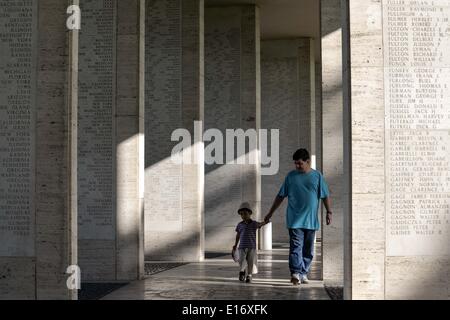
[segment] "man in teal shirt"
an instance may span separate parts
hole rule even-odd
[[[321,173],[311,168],[311,161],[309,153],[306,149],[299,149],[294,153],[293,158],[295,164],[296,170],[291,171],[286,177],[282,186],[269,212],[265,218],[265,222],[269,222],[273,214],[287,196],[288,200],[288,205],[286,213],[286,224],[289,231],[290,243],[289,262],[289,266],[291,273],[291,282],[295,285],[302,283],[308,283],[307,275],[310,269],[314,253],[314,247],[315,233],[319,228],[318,211],[321,198],[327,211],[326,219],[327,225],[331,225],[332,215],[330,204],[328,186]]]

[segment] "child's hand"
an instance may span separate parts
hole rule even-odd
[[[264,224],[265,224],[269,223],[272,217],[272,214],[267,214],[264,219]]]

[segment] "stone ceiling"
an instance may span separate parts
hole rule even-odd
[[[319,16],[320,4],[320,0],[205,0],[206,6],[217,6],[239,4],[256,4],[260,8],[261,22],[261,36],[262,40],[303,37],[311,37],[317,39],[320,37],[320,21]],[[316,49],[318,53],[319,46],[316,42]],[[320,55],[316,54],[316,58],[319,59]]]

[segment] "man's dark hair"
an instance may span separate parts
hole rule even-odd
[[[293,155],[293,160],[296,161],[301,160],[305,162],[308,160],[310,160],[310,155],[308,151],[309,150],[303,149],[298,149]]]

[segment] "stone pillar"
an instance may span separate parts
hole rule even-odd
[[[345,12],[348,23],[345,34],[346,79],[351,79],[346,95],[346,107],[350,112],[351,118],[347,119],[349,148],[348,159],[351,165],[351,187],[350,191],[351,201],[350,239],[351,249],[351,291],[346,296],[356,299],[449,299],[450,247],[450,227],[448,219],[450,202],[449,171],[450,114],[447,107],[450,96],[448,83],[450,61],[446,54],[450,45],[448,34],[448,18],[450,14],[450,1],[366,1],[351,1],[345,3]]]
[[[351,203],[349,207],[350,218],[348,226],[349,242],[351,253],[346,259],[345,264],[350,270],[346,277],[346,290],[345,294],[347,299],[385,299],[385,236],[385,185],[384,122],[383,63],[381,15],[381,2],[363,1],[343,1],[343,9],[345,22],[344,37],[344,60],[347,64],[344,68],[346,77],[351,80],[345,83],[350,88],[345,88],[345,103],[348,113],[345,124],[350,127],[346,136],[346,143],[350,144],[345,155],[345,160],[350,166],[345,179],[350,179],[348,184]]]
[[[223,152],[217,151],[215,164],[205,165],[205,201],[206,249],[212,251],[224,250],[228,251],[235,241],[235,227],[240,220],[237,210],[242,201],[248,201],[254,208],[253,219],[260,219],[260,182],[259,165],[246,161],[239,165],[237,160],[245,160],[245,155],[255,156],[258,160],[258,147],[249,148],[248,139],[245,152],[238,154],[234,148],[234,157],[228,153],[228,162],[226,155],[226,144],[232,147],[233,137],[226,137],[226,129],[241,129],[245,132],[251,129],[257,140],[257,131],[260,127],[260,54],[259,11],[255,5],[229,7],[207,7],[205,18],[205,74],[206,78],[205,97],[205,129],[219,129],[215,133],[224,139],[217,140],[213,137],[205,137],[205,141],[213,140],[214,146],[223,147]],[[205,154],[210,154],[213,144],[207,143]]]
[[[295,151],[300,148],[306,148],[312,152],[316,144],[311,141],[316,135],[312,134],[313,126],[312,116],[314,109],[311,104],[316,100],[311,98],[314,88],[311,81],[315,81],[315,77],[311,77],[311,72],[314,72],[314,55],[312,51],[312,41],[309,37],[290,40],[272,40],[262,41],[261,52],[261,64],[262,74],[261,78],[262,88],[262,97],[261,109],[263,129],[280,129],[279,171],[276,175],[262,176],[262,192],[261,199],[262,215],[267,214],[287,174],[295,169],[292,158]],[[286,228],[285,216],[287,201],[284,201],[273,218],[273,243],[289,243],[289,238]],[[267,148],[271,151],[271,144],[269,139]]]
[[[322,225],[323,257],[323,279],[326,285],[335,286],[343,286],[343,238],[344,232],[343,225],[344,217],[343,170],[343,122],[342,47],[341,0],[321,0],[321,7],[322,89],[322,167],[324,176],[329,185],[333,214],[333,221],[331,226]]]
[[[142,277],[144,272],[143,250],[143,207],[144,153],[141,135],[144,105],[141,94],[144,90],[144,67],[143,54],[144,30],[141,25],[146,22],[140,19],[145,11],[145,0],[132,0],[130,1],[118,1],[117,6],[117,71],[116,115],[115,119],[116,127],[117,184],[116,189],[117,198],[116,203],[117,212],[116,225],[116,276],[117,280],[132,280]]]
[[[316,149],[316,168],[321,172],[323,171],[322,166],[323,168],[322,161],[323,156],[322,153],[322,69],[321,62],[316,61],[315,68],[315,110],[316,108],[315,117],[315,121],[316,125],[315,129],[316,133],[315,137]],[[316,236],[321,238],[322,234],[321,233]]]
[[[316,74],[315,51],[315,40],[311,38],[309,40],[309,53],[305,56],[308,67],[306,70],[309,71],[309,78],[308,76],[309,84],[307,87],[309,88],[309,116],[310,114],[309,123],[309,146],[306,147],[310,152],[311,155],[312,167],[317,170],[318,147],[317,144],[317,134],[321,134],[321,132],[317,132],[318,127],[317,124],[317,120],[316,89]]]
[[[66,11],[68,2],[51,0],[38,1],[9,1],[0,6],[0,40],[2,49],[0,67],[0,159],[1,165],[0,208],[0,299],[76,299],[76,291],[67,289],[65,269],[76,263],[76,160],[76,123],[77,31],[68,32],[66,28]]]
[[[323,172],[322,156],[322,134],[323,130],[322,125],[322,71],[321,62],[316,61],[315,68],[315,120],[315,128],[316,160],[315,158],[316,169],[321,172]],[[321,242],[323,234],[322,230],[323,230],[325,219],[324,220],[323,206],[319,207],[320,230],[316,234],[316,240]],[[323,261],[323,255],[322,257],[322,263]],[[323,268],[321,268],[321,269],[323,273]]]
[[[144,178],[140,168],[142,149],[140,143],[140,110],[143,106],[139,99],[141,87],[140,71],[143,67],[140,58],[140,1],[109,1],[81,0],[82,20],[80,36],[79,105],[79,167],[78,171],[79,183],[79,255],[83,281],[100,281],[131,280],[139,278],[143,271],[142,247],[140,229],[141,219],[140,180]]]
[[[116,202],[116,154],[115,140],[116,136],[116,124],[114,120],[114,115],[116,111],[116,11],[116,1],[101,2],[93,0],[81,0],[80,4],[82,11],[82,21],[80,33],[79,70],[79,145],[78,153],[79,159],[78,169],[79,217],[79,257],[83,281],[102,280],[113,280],[116,276]]]
[[[195,131],[194,121],[203,122],[203,9],[204,5],[203,0],[188,1],[176,0],[148,0],[146,9],[145,130],[145,254],[146,260],[198,261],[203,259],[203,174],[202,124]],[[171,158],[172,150],[180,143],[177,129],[185,129],[184,136],[189,135],[183,142],[188,144],[182,154],[191,153],[190,164],[186,161],[179,163]],[[174,132],[174,141],[171,141]]]

